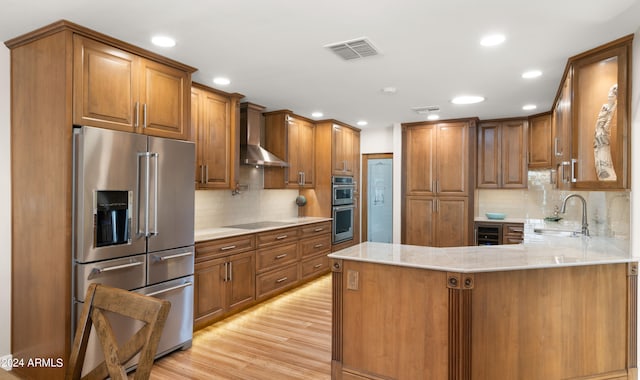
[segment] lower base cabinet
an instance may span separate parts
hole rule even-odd
[[[274,296],[330,271],[328,255],[331,249],[331,222],[318,222],[304,225],[300,227],[277,229],[260,233],[248,234],[196,243],[194,309],[194,330],[197,330]]]

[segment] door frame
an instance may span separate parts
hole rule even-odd
[[[362,212],[361,219],[361,242],[365,242],[368,241],[368,161],[371,159],[393,159],[393,153],[371,153],[369,154],[362,154],[362,179],[361,190],[362,194],[361,205]],[[392,166],[392,182],[393,180],[393,164]]]

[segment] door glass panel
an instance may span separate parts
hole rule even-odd
[[[368,162],[368,182],[367,187],[368,200],[367,241],[378,242],[392,243],[392,159],[370,159]]]

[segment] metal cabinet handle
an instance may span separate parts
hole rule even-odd
[[[186,252],[182,253],[166,256],[157,257],[157,261],[164,261],[179,258],[193,255],[193,253],[191,252]]]
[[[575,166],[577,162],[577,159],[573,159],[572,157],[571,162],[571,182],[575,183],[576,182],[577,182]]]
[[[205,169],[205,173],[204,182],[205,184],[208,183],[209,176],[208,173],[208,164],[204,165]]]
[[[278,236],[274,239],[279,240],[280,240],[284,239],[288,237],[288,235],[282,235]]]
[[[317,264],[312,268],[316,269],[322,267],[323,264]]]
[[[229,272],[228,281],[233,281],[233,262],[229,262],[228,264]]]
[[[143,128],[144,130],[147,126],[147,103],[143,104]]]
[[[161,294],[169,292],[175,290],[181,289],[187,287],[191,286],[194,284],[191,282],[186,282],[186,283],[176,286],[165,289],[147,294],[146,295],[146,296],[150,296],[152,297]]]
[[[278,260],[286,257],[289,254],[282,254],[275,256],[275,259]]]
[[[277,280],[276,279],[276,283],[281,283],[287,280],[288,278],[289,277],[284,277],[282,278],[281,278]]]
[[[135,262],[131,263],[101,268],[96,268],[92,269],[90,276],[101,274],[105,272],[114,271],[128,268],[137,266],[142,265],[145,263],[143,262]]]
[[[232,245],[228,246],[222,247],[219,249],[222,251],[230,250],[233,249],[237,247],[236,245]]]
[[[556,157],[562,156],[563,153],[558,151],[559,145],[559,138],[557,137],[555,137],[554,142],[554,153]]]
[[[314,232],[319,232],[324,230],[324,228],[322,227],[318,227],[320,228],[316,228],[315,227]]]
[[[205,184],[204,177],[204,165],[200,165],[200,179],[199,181],[201,184]]]
[[[136,128],[136,130],[139,126],[139,102],[135,102],[134,109],[134,128]]]
[[[318,244],[314,245],[314,248],[320,248],[324,246],[324,244]]]

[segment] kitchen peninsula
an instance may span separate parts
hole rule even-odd
[[[530,235],[519,245],[440,248],[378,243],[364,243],[331,254],[333,278],[333,310],[332,379],[637,379],[637,261],[629,253],[628,241],[604,238],[564,238]]]

